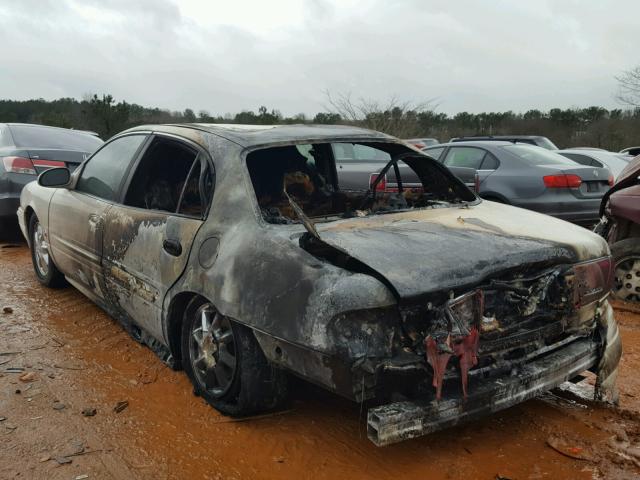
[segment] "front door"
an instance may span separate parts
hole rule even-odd
[[[105,145],[87,161],[73,189],[57,189],[50,204],[48,227],[52,256],[57,266],[73,284],[87,295],[96,299],[104,299],[101,262],[103,241],[104,221],[107,213],[119,194],[121,186],[132,161],[148,136],[139,134],[120,137]]]
[[[103,241],[103,264],[110,303],[131,321],[159,340],[163,340],[162,323],[162,306],[165,295],[185,269],[193,239],[203,220],[207,198],[206,190],[212,189],[210,167],[204,153],[194,146],[171,138],[155,136],[132,173],[121,204],[114,205],[106,214]]]

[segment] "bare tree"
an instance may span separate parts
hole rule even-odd
[[[622,75],[615,77],[619,85],[619,91],[617,98],[621,103],[635,107],[640,107],[640,65],[630,70],[625,71]]]
[[[325,94],[328,104],[326,108],[332,113],[339,115],[343,123],[359,126],[387,133],[402,138],[408,138],[424,134],[424,128],[420,121],[421,115],[433,111],[435,107],[433,100],[429,100],[421,103],[415,103],[408,101],[400,101],[397,97],[392,97],[387,101],[383,103],[376,100],[362,98],[354,99],[350,93],[339,93],[335,95],[326,90]]]

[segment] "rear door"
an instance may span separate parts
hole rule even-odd
[[[59,269],[81,290],[90,297],[104,299],[104,288],[101,265],[102,249],[102,240],[105,216],[112,204],[119,197],[121,187],[133,160],[147,138],[146,134],[136,134],[117,138],[106,145],[87,161],[73,189],[60,188],[56,190],[50,203],[48,229],[52,256]]]
[[[156,135],[149,143],[145,151],[132,171],[120,201],[106,212],[103,242],[103,260],[109,303],[122,314],[159,340],[164,339],[161,324],[162,305],[166,293],[184,271],[194,237],[203,222],[213,189],[213,169],[208,155],[196,145],[181,139]]]
[[[495,156],[483,148],[466,146],[462,147],[454,146],[449,148],[441,162],[446,166],[468,186],[479,193],[482,191],[482,185],[485,179],[495,171],[499,166],[499,162]],[[473,178],[469,177],[473,174]]]

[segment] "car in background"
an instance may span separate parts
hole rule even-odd
[[[603,236],[609,243],[614,262],[614,282],[612,292],[615,297],[621,300],[636,302],[640,303],[640,157],[635,157],[620,174],[616,183],[605,195],[602,200],[600,213],[602,219],[595,231]]]
[[[332,153],[335,160],[339,185],[342,190],[357,190],[369,187],[373,178],[391,159],[390,154],[378,148],[374,144],[370,145],[343,142],[331,144]],[[453,166],[449,170],[471,189],[475,189],[475,169]],[[404,180],[408,185],[417,184],[419,180],[406,165],[400,163],[398,166]],[[388,184],[388,188],[395,188],[393,181],[393,174],[390,174]]]
[[[632,157],[636,157],[636,156],[640,155],[640,146],[635,146],[637,147],[628,147],[620,151],[619,153],[629,155]]]
[[[622,154],[599,149],[576,148],[559,150],[555,153],[557,153],[582,165],[597,167],[601,168],[607,166],[613,175],[615,180],[627,165],[632,157]]]
[[[433,138],[416,138],[412,139],[405,139],[404,141],[409,144],[421,150],[429,146],[436,145],[440,143],[437,139]]]
[[[603,195],[613,183],[611,172],[606,168],[582,166],[563,156],[540,147],[519,143],[492,141],[471,142],[442,144],[422,150],[448,167],[464,167],[476,170],[476,191],[484,199],[505,203],[546,214],[585,226],[591,226],[599,220],[599,206]]]
[[[449,143],[457,142],[478,141],[506,141],[514,143],[524,143],[538,146],[550,150],[557,150],[558,148],[553,142],[546,137],[533,135],[500,135],[496,136],[467,136],[452,138]]]
[[[20,194],[26,184],[36,179],[38,174],[52,167],[65,167],[72,171],[90,155],[101,146],[104,142],[92,132],[81,131],[41,125],[14,123],[2,123],[0,127],[0,222],[13,221],[19,206]]]

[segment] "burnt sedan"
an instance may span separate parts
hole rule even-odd
[[[613,274],[608,246],[600,236],[563,221],[522,209],[481,200],[439,163],[394,138],[368,130],[329,126],[255,126],[196,124],[136,127],[114,137],[72,174],[65,169],[50,169],[23,190],[18,217],[31,249],[36,276],[44,285],[59,286],[68,281],[120,321],[133,337],[149,346],[173,368],[184,368],[197,393],[225,415],[245,415],[280,407],[286,402],[288,371],[368,407],[368,436],[375,444],[382,445],[414,437],[513,405],[591,370],[597,374],[596,397],[615,401],[615,379],[622,348],[612,310],[607,301]],[[367,145],[391,156],[369,188],[351,191],[339,189],[334,154],[336,144]],[[421,185],[404,188],[401,172],[408,168]],[[394,179],[395,189],[378,189],[379,182]]]

